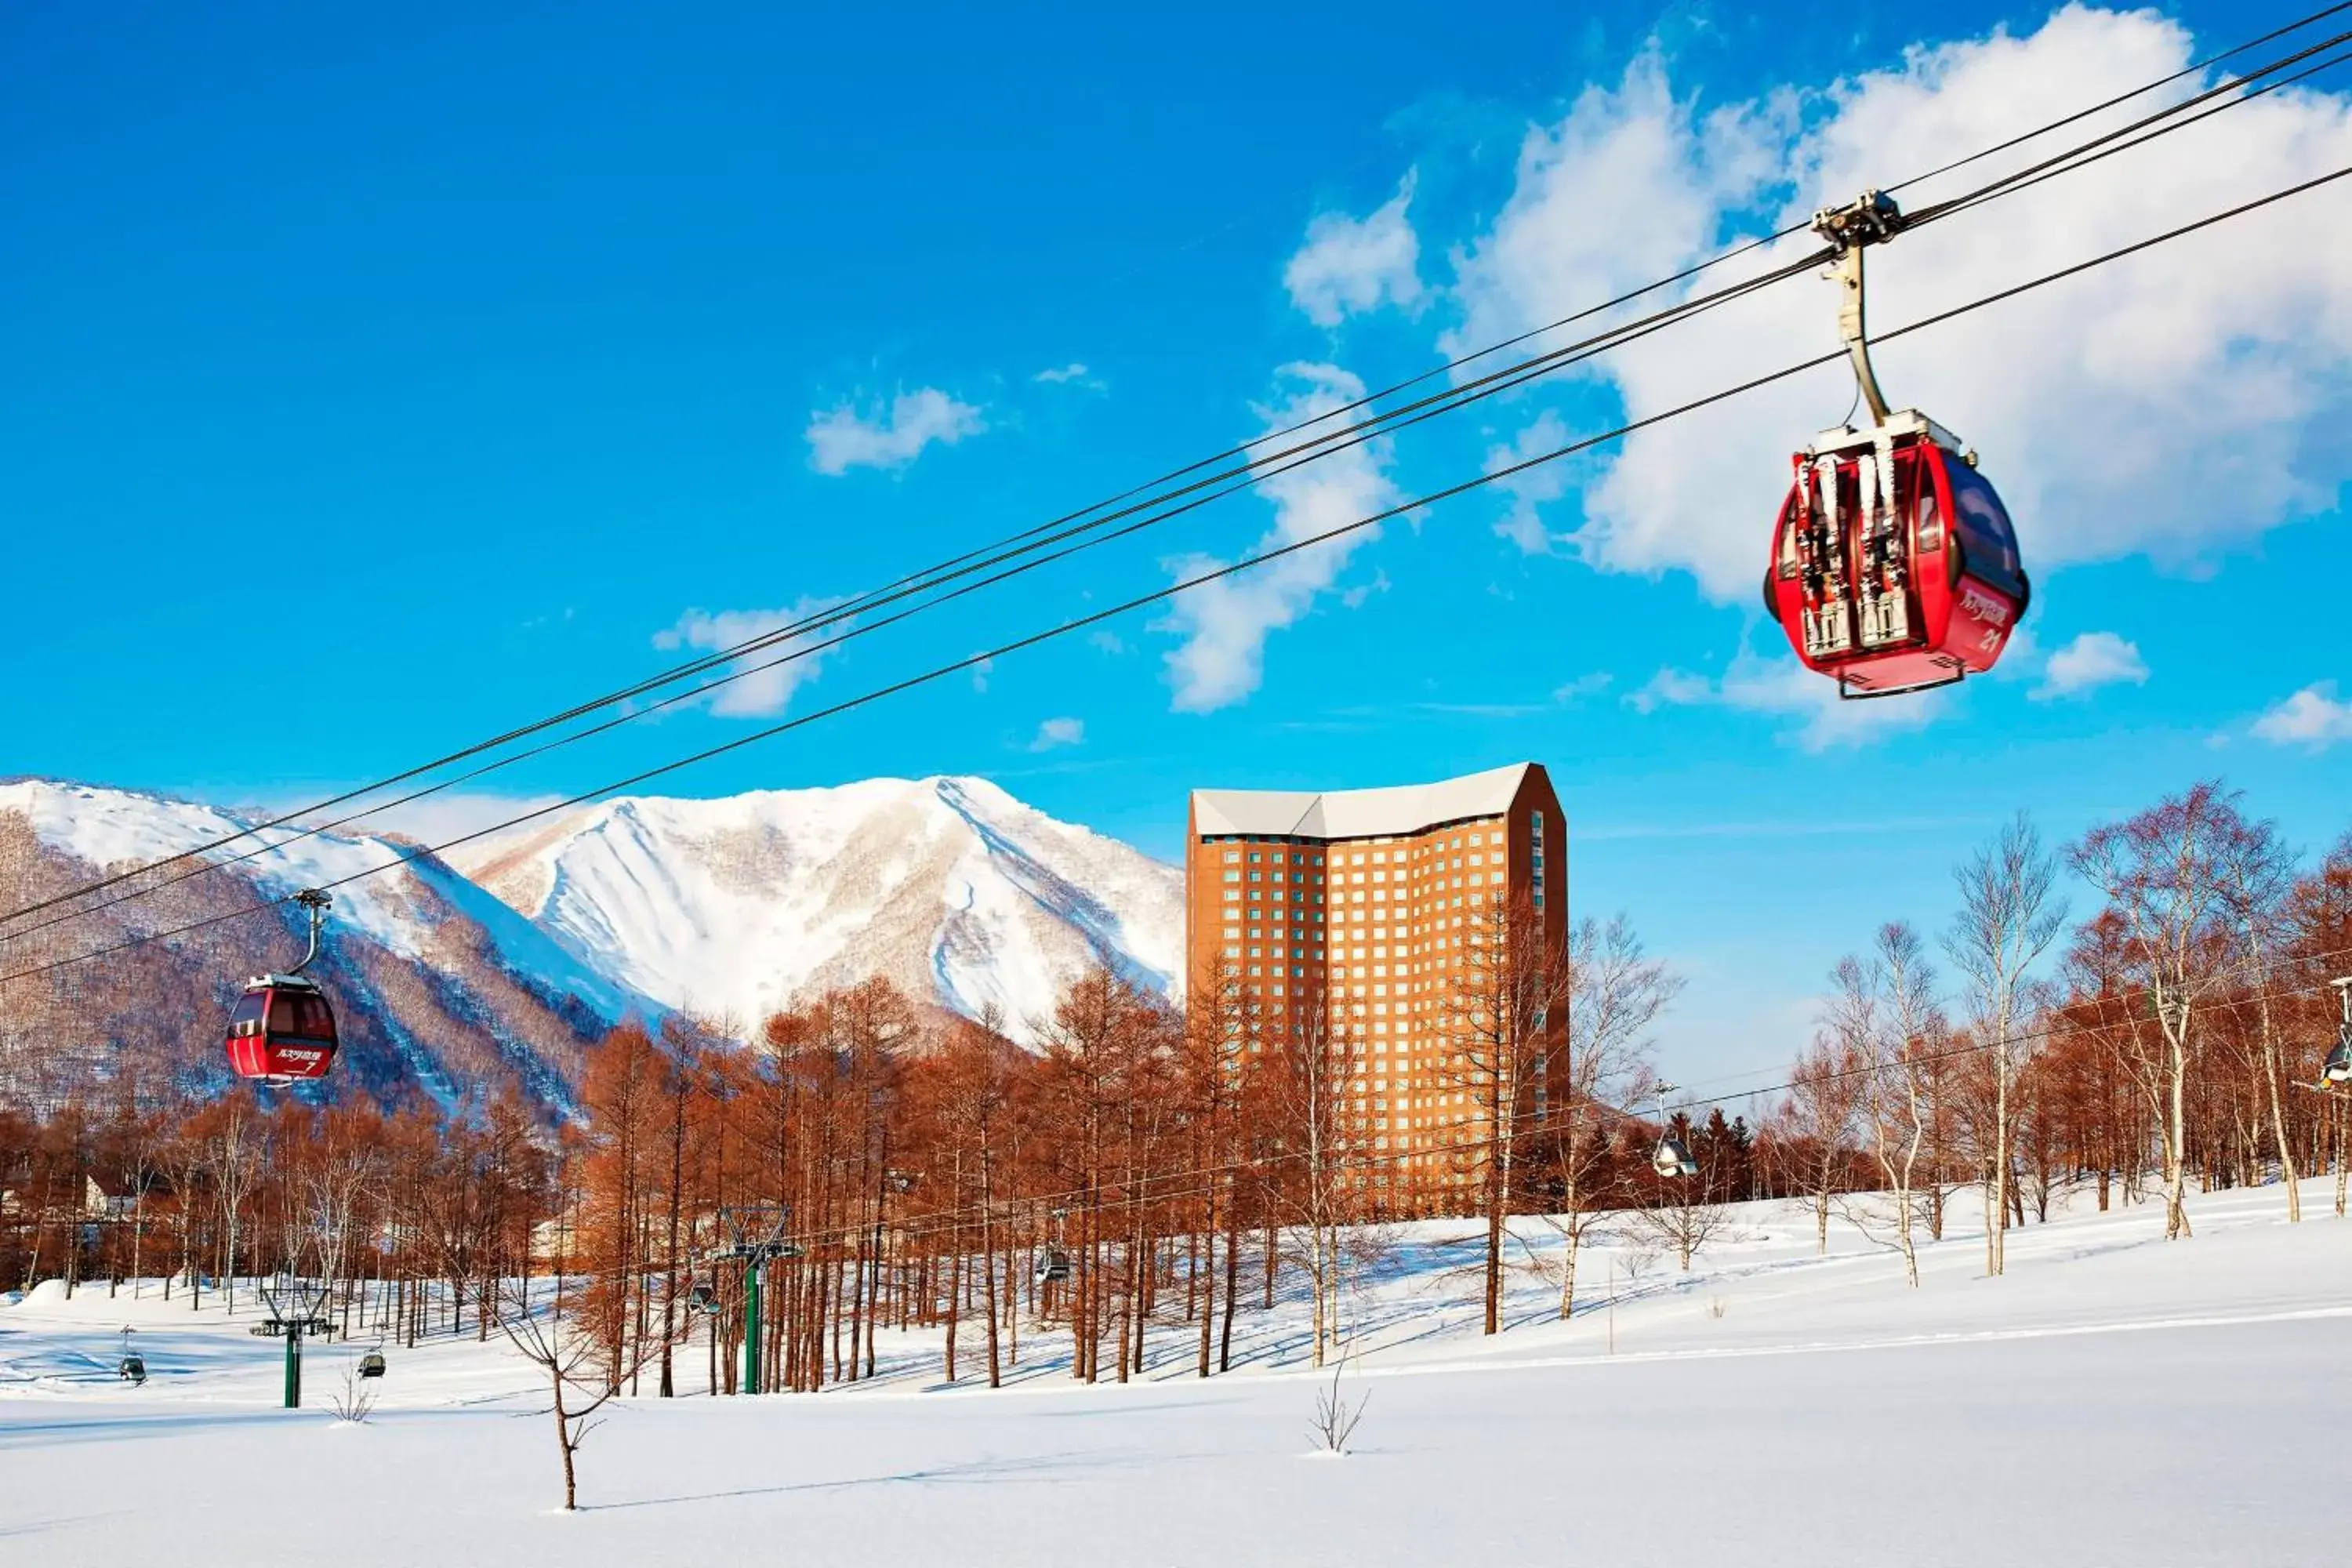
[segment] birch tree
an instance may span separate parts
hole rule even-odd
[[[1881,926],[1870,958],[1849,955],[1835,967],[1824,1022],[1841,1050],[1864,1067],[1861,1108],[1871,1152],[1892,1200],[1895,1245],[1904,1259],[1906,1282],[1915,1288],[1919,1284],[1916,1237],[1917,1175],[1935,1121],[1933,1057],[1946,1032],[1933,996],[1933,974],[1916,931],[1901,921]],[[1847,1211],[1867,1236],[1873,1228],[1870,1218],[1850,1204]]]
[[[1589,918],[1572,926],[1567,936],[1565,1026],[1558,1053],[1540,1068],[1548,1092],[1543,1131],[1559,1181],[1559,1212],[1549,1220],[1563,1238],[1559,1317],[1565,1321],[1573,1312],[1579,1256],[1588,1232],[1605,1212],[1590,1203],[1607,1166],[1610,1146],[1606,1122],[1613,1104],[1622,1103],[1645,1068],[1650,1029],[1682,990],[1683,981],[1662,961],[1650,959],[1626,917],[1621,914],[1603,923]]]
[[[1986,1056],[1992,1087],[1986,1236],[1988,1276],[2003,1273],[2015,1135],[2014,1089],[2029,1036],[2021,1036],[2022,1000],[2028,974],[2063,930],[2067,910],[2054,891],[2058,868],[2027,815],[2021,812],[1954,870],[1962,905],[1943,945],[1959,975],[1968,1021]]]
[[[1565,1032],[1570,972],[1564,953],[1549,944],[1541,915],[1523,897],[1481,902],[1466,920],[1463,962],[1448,972],[1436,1026],[1448,1079],[1465,1094],[1473,1114],[1463,1130],[1470,1134],[1486,1224],[1483,1332],[1499,1332],[1506,1219],[1511,1205],[1524,1116],[1532,1109],[1542,1068]]]
[[[2221,957],[2231,946],[2226,868],[2247,829],[2233,794],[2209,781],[2123,821],[2094,827],[2068,852],[2072,868],[2102,894],[2124,937],[2121,951],[2129,976],[2154,1018],[2157,1055],[2137,1064],[2153,1102],[2161,1147],[2168,1240],[2192,1235],[2185,1203],[2189,1089],[2202,1044],[2200,1009],[2221,984],[2225,972]],[[2145,1037],[2135,1029],[2126,1037],[2137,1047]]]

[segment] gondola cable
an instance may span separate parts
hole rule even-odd
[[[1110,521],[1158,505],[1207,485],[1231,480],[1224,487],[1117,530],[1028,561],[990,576],[962,585],[877,621],[856,626],[828,640],[801,645],[773,659],[736,668],[712,680],[475,768],[346,816],[295,828],[289,836],[221,860],[202,861],[187,872],[94,904],[63,912],[32,925],[0,932],[0,942],[29,934],[141,899],[208,872],[244,863],[310,837],[416,801],[604,732],[677,704],[697,700],[719,686],[818,654],[1013,577],[1180,516],[1275,476],[1517,386],[1653,331],[1657,327],[1790,277],[1838,254],[1834,249],[1811,256],[1706,295],[1702,295],[1604,332],[1394,409],[1344,429],[1293,447],[1155,499],[1145,506],[1129,509],[1070,527],[1037,542],[991,557],[963,570],[981,570],[1097,530]],[[328,802],[250,826],[223,837],[41,900],[0,918],[1,923],[66,903],[181,861],[197,858],[242,838],[291,826],[296,816],[333,805],[352,801],[465,757],[596,710],[615,699],[608,698],[580,705],[553,719],[508,733],[495,741],[332,798]],[[2165,118],[2162,113],[2104,136],[2024,172],[2032,177],[2007,176],[1979,192],[1920,212],[1905,220],[1905,228],[1918,226],[2082,167],[2252,99],[2351,58],[2350,54],[2314,64],[2283,81],[2268,83],[2251,93],[2216,104],[2196,117],[2152,131],[2137,139],[2101,147],[2101,143]],[[733,647],[655,677],[615,696],[637,694],[740,657],[743,652],[804,637],[810,628],[835,623],[862,612],[854,603],[745,641]],[[873,596],[858,603],[869,608],[940,586],[948,578],[919,583],[919,576],[900,580],[919,584],[897,595]],[[2164,112],[2169,114],[2241,85],[2277,68],[2275,61]],[[1588,315],[1676,280],[1670,278],[1581,313]],[[1682,279],[1751,247],[1751,244],[1675,275]],[[1242,451],[1318,422],[1310,419],[1243,447]],[[1505,347],[1580,318],[1570,317],[1494,347]],[[2288,58],[2299,59],[2352,36],[2349,32]],[[1799,230],[1798,225],[1752,244],[1759,245]],[[1490,348],[1452,363],[1458,365],[1494,351]],[[1973,159],[1962,159],[1946,168],[1959,167]],[[971,562],[973,554],[956,559]]]
[[[400,773],[253,825],[213,841],[84,884],[0,915],[0,925],[227,846],[282,827],[298,827],[302,817],[355,801],[444,767],[740,658],[745,654],[864,612],[867,608],[938,584],[925,581],[982,555],[1051,531],[1228,459],[1329,420],[1341,417],[1428,380],[1688,279],[1738,257],[1802,231],[1801,222],[1743,244],[1659,280],[1554,321],[1470,353],[1339,406],[1176,469],[1155,479],[976,551],[950,558],[838,606],[658,673],[645,679]],[[2246,42],[2206,57],[2164,77],[1886,188],[1899,190],[2010,149],[2187,77],[2352,6],[2352,0],[2321,9]],[[2246,74],[2215,90],[2226,90],[2277,68],[2275,63]],[[373,813],[358,813],[337,823],[350,821]]]
[[[1807,359],[1358,519],[1263,552],[857,695],[441,842],[396,855],[394,858],[322,884],[329,891],[541,817],[628,788],[1056,639],[1205,585],[1503,480],[1575,454],[1845,359],[1843,350]],[[1908,336],[2352,176],[2352,165],[2347,165],[1881,333],[1881,342]],[[292,897],[289,895],[0,975],[0,984],[24,979],[279,907]]]

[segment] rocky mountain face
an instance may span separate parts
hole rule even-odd
[[[1181,970],[1181,873],[1118,842],[1045,816],[979,777],[872,780],[832,788],[753,793],[713,801],[629,796],[605,801],[521,835],[472,847],[459,868],[597,972],[666,1005],[729,1017],[745,1026],[826,988],[878,973],[911,995],[975,1017],[993,1012],[1012,1038],[1027,1042],[1067,981],[1097,958],[1157,988],[1173,989]]]
[[[982,779],[943,777],[698,800],[622,797],[476,846],[454,866],[427,856],[392,866],[415,847],[382,836],[271,832],[0,926],[0,1097],[53,1096],[79,1081],[168,1075],[198,1090],[226,1086],[221,1024],[247,974],[290,966],[304,950],[299,910],[270,900],[380,867],[392,868],[337,889],[316,973],[336,1001],[345,1045],[334,1082],[388,1100],[419,1091],[447,1108],[510,1087],[562,1113],[586,1046],[624,1017],[687,1008],[753,1027],[769,1013],[832,986],[881,974],[919,1000],[976,1016],[993,1015],[1015,1039],[1027,1040],[1067,980],[1099,959],[1151,985],[1172,989],[1181,965],[1181,872],[1117,842],[1043,816]],[[0,910],[17,910],[110,873],[230,838],[248,823],[219,808],[96,786],[31,780],[0,784]]]
[[[90,1079],[171,1077],[199,1091],[228,1082],[221,1045],[224,1019],[247,975],[297,963],[308,940],[302,911],[272,900],[397,861],[412,847],[384,837],[323,834],[299,840],[280,830],[0,925],[0,1089],[48,1095]],[[335,1001],[344,1047],[334,1079],[388,1100],[416,1091],[451,1110],[471,1097],[511,1087],[558,1110],[567,1104],[583,1048],[626,1015],[654,1011],[646,999],[608,980],[457,873],[428,856],[335,889],[320,959],[310,968]],[[0,785],[0,901],[12,911],[115,872],[192,850],[241,832],[247,822],[215,807],[84,785],[23,780]]]

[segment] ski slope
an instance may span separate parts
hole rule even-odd
[[[1064,1334],[1024,1326],[1019,1373],[1000,1392],[978,1386],[979,1345],[968,1336],[963,1385],[940,1384],[937,1332],[883,1335],[880,1377],[816,1397],[701,1398],[703,1347],[681,1353],[688,1398],[621,1400],[581,1453],[581,1513],[562,1517],[551,1426],[524,1367],[495,1339],[394,1348],[382,1407],[363,1427],[276,1407],[278,1350],[219,1308],[46,1285],[0,1313],[0,1557],[221,1564],[550,1562],[597,1568],[778,1552],[797,1564],[1517,1563],[1721,1556],[1745,1564],[2337,1563],[2352,1526],[2338,1461],[2352,1363],[2352,1227],[2309,1183],[2303,1226],[2285,1226],[2278,1188],[2197,1199],[2195,1240],[2167,1246],[2155,1205],[2067,1214],[2011,1236],[2008,1276],[1981,1279],[1982,1238],[1963,1215],[1907,1289],[1898,1258],[1839,1225],[1829,1258],[1815,1258],[1811,1217],[1793,1205],[1748,1205],[1686,1278],[1632,1237],[1587,1249],[1576,1320],[1556,1321],[1557,1286],[1532,1269],[1558,1249],[1540,1220],[1519,1225],[1507,1332],[1477,1335],[1472,1226],[1404,1226],[1383,1264],[1350,1292],[1343,1396],[1370,1400],[1348,1457],[1318,1456],[1308,1431],[1318,1388],[1297,1270],[1270,1313],[1247,1294],[1231,1376],[1198,1381],[1178,1291],[1136,1384],[1074,1384]],[[312,1347],[308,1386],[321,1406],[358,1348]],[[124,1322],[156,1375],[136,1391],[111,1377]]]

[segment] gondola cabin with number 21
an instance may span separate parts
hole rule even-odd
[[[1847,696],[1880,696],[1948,683],[1991,668],[2031,601],[2008,512],[1992,488],[1956,449],[1957,440],[1920,415],[1902,410],[1871,430],[1828,432],[1793,459],[1794,481],[1780,512],[1764,585],[1766,605],[1807,668],[1837,679]]]
[[[1992,668],[2030,604],[2030,590],[2008,511],[1957,438],[1916,410],[1890,411],[1871,365],[1864,310],[1864,248],[1898,234],[1907,220],[1884,193],[1868,192],[1851,205],[1818,212],[1812,226],[1832,245],[1830,275],[1841,284],[1840,328],[1871,425],[1826,431],[1793,458],[1794,479],[1778,518],[1763,583],[1763,602],[1806,668],[1836,679],[1842,698],[1883,697],[1950,683]]]

